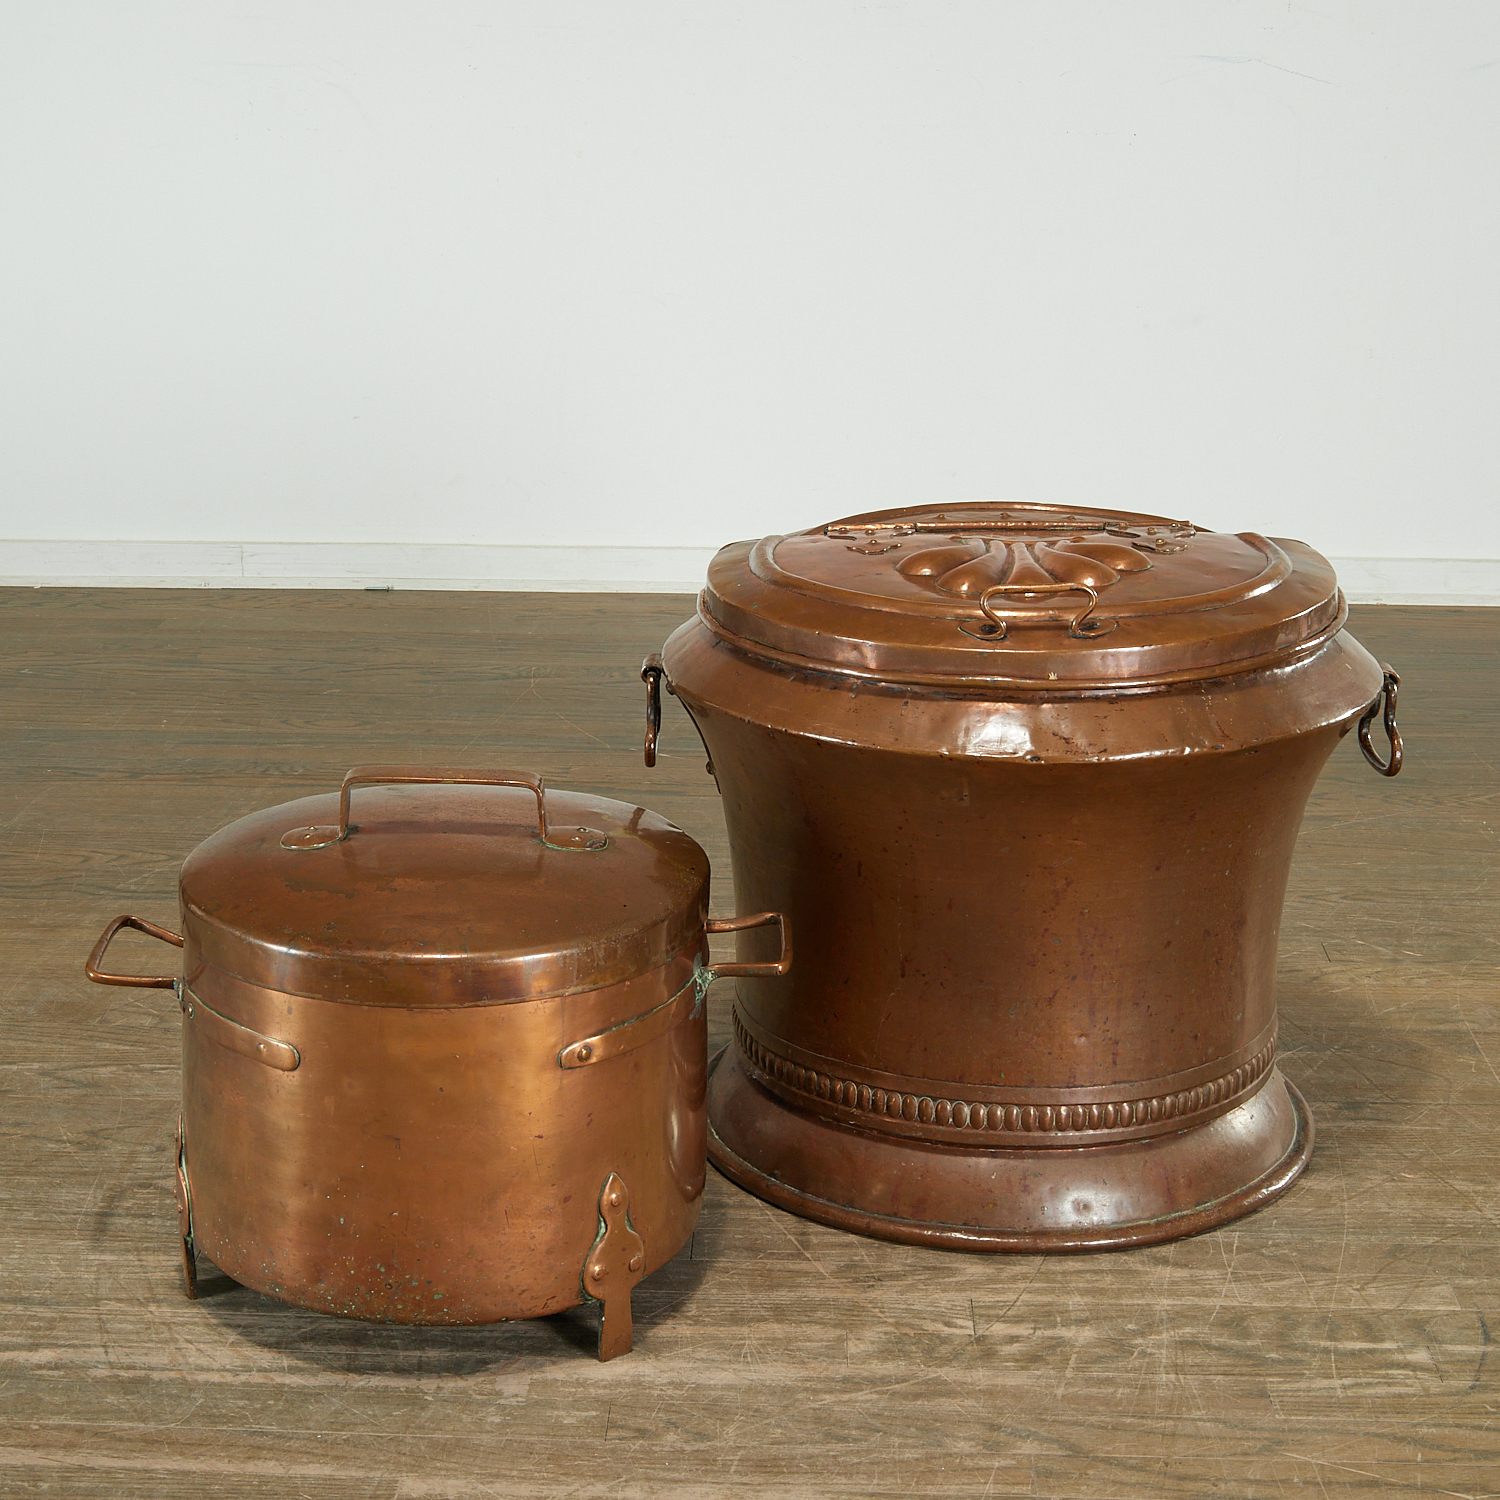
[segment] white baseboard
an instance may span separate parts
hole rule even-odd
[[[608,547],[358,543],[213,543],[205,542],[0,540],[0,586],[340,588],[365,588],[695,593],[701,585],[714,548],[617,546]],[[1500,559],[1334,558],[1333,564],[1351,603],[1500,605]]]
[[[208,587],[346,589],[385,587],[404,589],[581,591],[696,593],[701,586],[714,548],[352,543],[214,543],[135,541],[0,541],[0,586]]]
[[[1500,606],[1500,559],[1338,558],[1331,560],[1347,598],[1354,603]]]

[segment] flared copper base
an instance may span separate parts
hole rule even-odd
[[[710,1161],[730,1179],[759,1197],[803,1217],[876,1238],[971,1251],[1047,1252],[1119,1248],[1161,1242],[1200,1232],[1250,1212],[1284,1192],[1303,1170],[1313,1150],[1314,1122],[1301,1095],[1273,1068],[1261,1090],[1226,1114],[1175,1134],[1122,1144],[1040,1149],[971,1149],[867,1133],[802,1111],[775,1097],[745,1073],[737,1048],[730,1047],[714,1058],[708,1093]]]

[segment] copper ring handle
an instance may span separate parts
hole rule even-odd
[[[1091,616],[1098,603],[1098,593],[1087,584],[1064,582],[1005,584],[993,584],[980,595],[978,603],[988,622],[997,628],[992,631],[974,632],[959,624],[964,633],[983,639],[1004,640],[1008,633],[1008,622],[991,607],[991,598],[1002,595],[1049,595],[1070,592],[1080,592],[1088,595],[1088,603],[1069,621],[1068,634],[1075,639],[1091,639],[1114,630],[1119,622],[1092,620]]]
[[[792,940],[788,922],[780,912],[764,912],[749,916],[727,919],[707,919],[706,930],[709,934],[736,932],[776,924],[781,931],[781,955],[777,961],[764,963],[732,963],[716,965],[705,971],[711,978],[728,977],[783,977],[789,972],[792,962]]]
[[[537,799],[538,839],[547,848],[570,851],[594,851],[606,848],[609,838],[593,829],[549,830],[546,814],[544,782],[540,776],[521,772],[468,770],[461,768],[419,768],[396,766],[364,766],[350,769],[340,787],[339,826],[321,825],[292,829],[280,837],[281,847],[293,850],[313,850],[344,841],[358,827],[350,822],[351,790],[356,786],[395,784],[513,786],[531,791]]]
[[[641,666],[641,677],[646,686],[646,730],[644,744],[644,761],[647,769],[656,765],[658,739],[661,721],[660,685],[665,673],[661,653],[655,652],[646,656]],[[672,691],[669,681],[668,692]]]
[[[151,922],[129,915],[120,915],[108,925],[94,946],[85,963],[86,976],[93,982],[108,985],[147,988],[175,988],[178,980],[173,976],[158,977],[105,973],[99,968],[107,948],[114,937],[122,928],[132,928],[178,948],[185,946],[183,937]]]
[[[1387,663],[1380,663],[1384,677],[1381,691],[1367,709],[1359,722],[1358,733],[1359,743],[1367,761],[1381,774],[1389,777],[1397,775],[1402,768],[1404,751],[1402,738],[1395,718],[1400,677]],[[1370,728],[1376,714],[1384,702],[1383,723],[1390,745],[1390,760],[1382,760],[1372,743]]]

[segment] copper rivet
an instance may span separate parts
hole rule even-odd
[[[592,1270],[592,1277],[596,1280],[602,1280],[605,1274],[605,1270],[603,1266],[596,1265]]]
[[[577,1056],[580,1061],[587,1061],[592,1055],[592,1047],[584,1046],[578,1049]]]
[[[633,1271],[640,1270],[643,1264],[643,1257],[640,1255],[634,1255],[629,1262],[629,1269]]]
[[[612,1206],[619,1206],[621,1199],[619,1193],[611,1193],[610,1200]]]

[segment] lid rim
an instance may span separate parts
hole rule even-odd
[[[1336,608],[1332,620],[1316,632],[1282,648],[1242,658],[1230,658],[1170,672],[1115,678],[1071,678],[1011,677],[995,674],[926,673],[864,667],[825,657],[808,657],[736,634],[711,615],[705,607],[706,589],[699,596],[698,619],[718,642],[743,656],[800,672],[854,679],[875,688],[949,690],[1013,690],[1025,697],[1044,696],[1054,699],[1144,693],[1237,676],[1295,662],[1317,652],[1346,625],[1349,606],[1341,588],[1335,590]]]
[[[184,930],[198,959],[194,976],[208,968],[232,980],[292,998],[347,1005],[359,1009],[397,1009],[423,1012],[488,1008],[561,999],[615,987],[650,974],[686,956],[706,952],[705,924],[686,919],[679,930],[664,922],[660,931],[669,941],[654,945],[642,962],[622,964],[618,969],[601,968],[570,983],[543,985],[535,989],[509,989],[503,984],[492,985],[496,993],[474,994],[492,987],[484,981],[503,978],[503,974],[483,974],[468,966],[463,987],[442,986],[444,997],[433,1001],[405,988],[377,996],[375,990],[397,969],[409,967],[400,960],[371,955],[340,964],[320,955],[290,954],[286,972],[279,975],[274,965],[252,962],[274,951],[254,939],[184,906]],[[332,993],[337,984],[371,986],[371,993]],[[212,954],[207,951],[204,928],[213,931]],[[450,975],[466,963],[461,957],[450,961]],[[432,988],[417,978],[415,989]],[[235,958],[250,958],[251,963],[236,963]]]
[[[178,875],[179,904],[191,957],[250,983],[291,993],[413,1008],[548,998],[623,982],[700,941],[711,881],[706,854],[696,840],[665,818],[632,804],[564,790],[552,791],[558,830],[574,822],[608,830],[605,846],[588,850],[541,845],[534,823],[507,786],[400,784],[368,790],[364,818],[350,837],[312,849],[287,848],[286,828],[328,824],[336,794],[325,793],[257,810],[215,832],[189,852]]]
[[[700,619],[724,643],[791,668],[916,687],[1033,691],[1130,691],[1247,670],[1309,650],[1338,622],[1345,607],[1330,564],[1306,544],[1253,533],[1213,532],[1164,517],[1040,506],[981,504],[882,511],[720,549],[697,604]],[[1055,546],[1043,534],[1075,528]]]
[[[373,1001],[345,995],[331,995],[324,990],[291,990],[281,984],[267,984],[222,965],[201,960],[184,984],[199,983],[206,974],[214,975],[210,985],[224,981],[292,1001],[313,1001],[321,1005],[346,1005],[352,1010],[375,1011],[419,1011],[423,1014],[446,1014],[453,1011],[500,1010],[508,1005],[540,1005],[552,1001],[566,1001],[577,995],[592,995],[636,983],[688,959],[699,960],[700,954],[706,953],[706,941],[665,950],[659,961],[601,984],[582,984],[563,990],[549,990],[541,995],[507,995],[494,999],[452,999],[435,1004],[420,1002]]]

